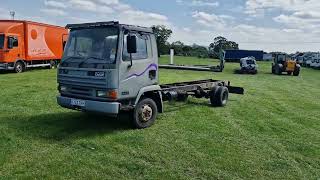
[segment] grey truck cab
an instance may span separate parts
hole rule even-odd
[[[70,30],[69,38],[65,48],[64,56],[58,70],[58,83],[59,95],[57,99],[59,105],[66,108],[88,112],[102,113],[113,116],[117,116],[120,111],[128,111],[132,114],[133,124],[138,128],[145,128],[151,126],[154,122],[158,113],[163,111],[163,100],[184,99],[193,94],[198,97],[210,97],[208,92],[215,88],[216,93],[212,93],[212,103],[216,105],[225,106],[228,99],[229,90],[243,93],[243,90],[232,87],[226,88],[230,83],[226,82],[211,80],[192,82],[169,85],[159,85],[158,80],[159,73],[158,68],[158,56],[156,40],[153,29],[136,26],[124,25],[117,22],[100,22],[96,23],[76,24],[66,25]]]

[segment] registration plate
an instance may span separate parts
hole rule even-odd
[[[71,100],[71,105],[76,106],[85,107],[86,103],[84,100],[72,99]]]

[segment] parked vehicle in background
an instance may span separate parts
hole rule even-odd
[[[310,67],[317,69],[320,68],[320,59],[316,58],[318,59],[313,59],[311,65],[310,63]]]
[[[75,24],[66,26],[70,29],[70,34],[62,62],[58,69],[58,87],[60,95],[57,97],[57,101],[60,106],[71,109],[87,112],[101,113],[116,117],[122,111],[128,111],[131,115],[133,124],[137,128],[146,128],[151,126],[155,121],[158,113],[163,112],[163,101],[177,100],[184,101],[190,96],[194,96],[198,98],[208,98],[213,106],[226,106],[228,101],[229,93],[244,94],[243,88],[235,87],[230,86],[230,82],[226,81],[212,80],[205,80],[159,85],[159,72],[158,55],[156,39],[153,29],[136,26],[124,25],[117,22],[100,22],[98,23]]]
[[[301,68],[301,66],[294,60],[293,60],[285,54],[279,53],[280,54],[275,54],[274,61],[272,64],[272,73],[275,74],[280,75],[284,72],[285,72],[289,75],[299,76]]]
[[[240,59],[240,68],[241,66],[240,72],[242,73],[257,74],[258,72],[258,66],[254,57],[247,57]]]
[[[0,20],[0,70],[13,70],[17,73],[20,73],[24,71],[28,68],[37,67],[48,67],[52,68],[57,66],[61,59],[63,54],[64,44],[65,46],[68,36],[68,30],[62,27],[39,23],[27,21],[9,20]]]

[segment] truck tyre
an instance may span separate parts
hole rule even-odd
[[[282,73],[282,72],[279,65],[276,65],[275,68],[275,74],[277,75],[281,75]]]
[[[245,73],[245,69],[243,68],[241,68],[239,72],[240,74],[244,74]]]
[[[300,74],[300,69],[295,69],[295,71],[293,73],[294,76],[299,76]]]
[[[272,66],[272,74],[275,74],[274,66]]]
[[[155,121],[157,116],[158,110],[157,106],[154,100],[149,98],[145,98],[140,101],[139,102],[136,106],[133,113],[133,123],[134,127],[138,129],[142,129],[147,128],[153,125]]]
[[[25,71],[25,67],[23,63],[20,61],[16,63],[14,69],[15,72],[17,73],[21,73]]]
[[[228,88],[223,86],[218,87],[216,90],[211,91],[210,96],[210,101],[212,106],[219,107],[223,107],[227,105],[229,94]]]
[[[179,102],[183,102],[187,101],[188,97],[188,94],[178,94],[177,101]]]
[[[56,69],[57,68],[57,64],[56,61],[50,61],[50,67],[48,68],[52,69]]]

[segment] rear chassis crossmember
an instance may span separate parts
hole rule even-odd
[[[217,86],[223,86],[228,88],[229,92],[229,93],[238,94],[244,94],[244,89],[240,87],[238,87],[230,86],[230,81],[226,81],[218,80],[207,79],[207,80],[192,81],[169,84],[160,85],[162,94],[163,96],[163,100],[168,101],[175,99],[172,97],[177,97],[183,95],[191,95],[200,98],[204,98],[202,97],[209,98],[210,96],[210,92]]]

